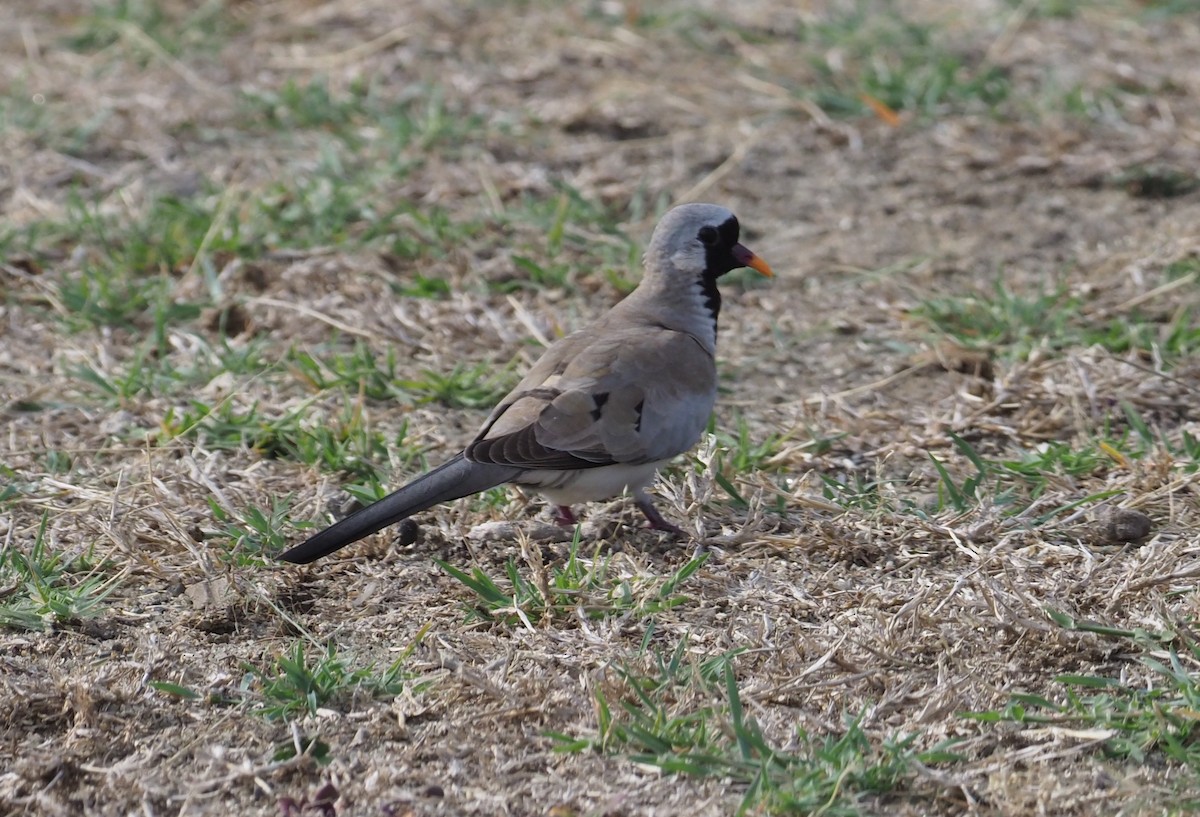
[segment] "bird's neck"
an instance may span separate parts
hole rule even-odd
[[[715,277],[705,276],[687,283],[681,282],[666,284],[654,282],[644,282],[622,302],[622,307],[636,313],[644,321],[693,336],[708,351],[715,354],[718,316],[721,304],[721,297],[716,285]]]

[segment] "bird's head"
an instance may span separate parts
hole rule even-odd
[[[739,242],[739,222],[732,212],[718,205],[695,203],[677,206],[664,215],[654,231],[644,259],[645,274],[639,289],[643,298],[672,305],[668,325],[675,324],[699,337],[703,336],[706,344],[715,344],[717,320],[721,305],[721,297],[717,287],[717,278],[736,268],[749,267],[768,277],[774,275],[768,264]]]
[[[677,206],[664,215],[655,229],[646,253],[647,272],[663,271],[711,281],[736,268],[749,267],[768,277],[774,275],[768,264],[739,242],[740,227],[736,216],[727,208],[712,204],[693,203]]]

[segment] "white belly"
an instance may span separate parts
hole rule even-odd
[[[615,465],[571,471],[527,471],[513,482],[534,489],[555,504],[567,506],[612,498],[628,490],[635,492],[645,488],[653,480],[658,469],[665,461],[636,465]]]

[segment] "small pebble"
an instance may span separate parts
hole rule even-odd
[[[420,538],[420,527],[417,522],[410,518],[406,518],[399,523],[397,534],[397,545],[405,547],[415,544]]]
[[[1151,532],[1152,524],[1150,518],[1145,514],[1136,510],[1120,508],[1115,508],[1101,520],[1106,540],[1113,542],[1127,543],[1135,542],[1144,538]]]

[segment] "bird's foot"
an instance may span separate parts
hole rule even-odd
[[[562,527],[575,527],[578,523],[577,518],[570,506],[558,505],[555,508],[555,523]]]
[[[668,532],[681,537],[689,536],[684,530],[665,519],[658,511],[648,498],[637,497],[636,502],[637,506],[647,518],[650,529]]]

